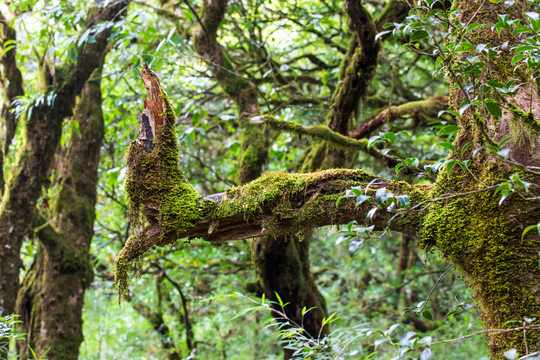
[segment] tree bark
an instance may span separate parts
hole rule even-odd
[[[85,291],[92,281],[93,271],[89,251],[93,233],[100,153],[104,135],[101,87],[101,64],[84,87],[75,107],[74,120],[78,122],[80,134],[73,130],[68,149],[61,149],[57,152],[56,169],[58,176],[54,181],[59,187],[58,196],[51,205],[50,211],[44,210],[40,212],[42,230],[38,232],[40,246],[31,268],[25,276],[18,294],[17,303],[17,313],[21,315],[21,332],[26,333],[26,343],[18,343],[18,351],[22,359],[31,359],[29,345],[39,357],[46,353],[49,360],[73,360],[78,358],[80,344],[83,340],[82,325],[82,311]]]
[[[13,112],[14,108],[13,103],[17,97],[24,96],[23,81],[21,73],[16,63],[16,50],[15,46],[16,36],[16,32],[4,15],[0,11],[0,51],[3,55],[0,58],[1,67],[0,68],[0,81],[4,95],[4,100],[0,112],[0,147],[0,189],[3,193],[5,183],[4,174],[4,160],[7,155],[11,142],[15,133],[15,129],[18,121],[16,114]]]
[[[527,179],[532,184],[532,200],[528,201],[516,195],[499,204],[501,195],[495,196],[490,192],[477,193],[443,202],[435,202],[429,209],[424,219],[420,245],[428,249],[434,246],[464,274],[474,292],[474,297],[481,310],[480,315],[486,329],[500,329],[513,327],[512,320],[522,325],[526,319],[535,318],[534,324],[540,323],[540,270],[538,266],[540,246],[539,235],[531,233],[522,240],[521,235],[526,226],[540,222],[540,202],[536,199],[540,177],[532,173]],[[535,85],[527,73],[511,64],[512,52],[503,52],[489,59],[479,81],[496,80],[505,83],[511,79],[518,79],[521,86],[516,95],[504,97],[492,92],[485,95],[497,99],[503,112],[502,117],[497,118],[481,108],[472,108],[464,112],[458,123],[461,128],[453,144],[456,150],[450,154],[450,159],[472,159],[467,169],[454,169],[447,175],[442,171],[436,182],[441,185],[432,191],[432,198],[444,191],[466,192],[481,189],[507,179],[514,173],[529,174],[527,166],[540,166],[540,158],[536,149],[540,144],[537,121],[540,117],[540,103]],[[528,8],[527,1],[518,1],[510,8],[490,2],[471,2],[459,0],[453,4],[460,10],[460,23],[493,24],[499,22],[498,14],[509,14],[509,19],[523,19]],[[504,359],[504,351],[514,348],[522,355],[540,350],[540,330],[528,330],[525,337],[523,332],[491,332],[486,335],[491,359]],[[474,47],[480,44],[488,44],[492,47],[501,46],[508,40],[510,49],[517,44],[517,39],[504,30],[499,35],[491,25],[468,34]],[[468,81],[450,72],[448,79],[451,85],[450,99],[452,108],[458,111],[465,96],[459,85]],[[504,147],[509,149],[509,163],[487,149],[488,145],[499,142],[509,136],[514,136]],[[471,54],[459,53],[455,61]],[[530,118],[537,119],[531,125]],[[468,93],[472,98],[477,93]]]
[[[40,196],[42,187],[46,180],[53,157],[61,136],[62,122],[65,117],[71,116],[76,97],[80,92],[89,77],[102,61],[110,33],[110,27],[95,35],[95,42],[80,44],[77,62],[73,64],[69,62],[57,67],[55,74],[50,80],[51,92],[44,94],[45,101],[38,105],[32,105],[20,121],[24,128],[22,144],[16,158],[14,167],[7,182],[0,206],[0,305],[6,315],[14,312],[19,284],[20,250],[23,237],[29,229],[37,200]],[[121,19],[129,1],[124,0],[115,2],[106,8],[91,8],[88,19],[88,28],[103,21],[117,21]]]

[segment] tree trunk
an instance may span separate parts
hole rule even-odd
[[[41,77],[47,82],[39,85],[52,91],[43,95],[45,101],[30,105],[25,114],[21,116],[20,122],[24,129],[21,146],[16,156],[15,164],[6,183],[0,207],[0,306],[5,314],[14,313],[19,285],[20,249],[23,239],[30,227],[36,204],[47,178],[54,154],[61,137],[63,118],[72,115],[76,97],[92,73],[103,60],[111,30],[107,28],[95,35],[95,42],[79,44],[76,64],[70,61],[57,67],[58,71],[52,77],[48,72]],[[90,8],[87,21],[88,29],[103,21],[118,21],[122,19],[129,0],[115,1],[106,8]]]
[[[421,244],[425,249],[434,246],[464,274],[473,290],[475,299],[481,310],[480,315],[486,329],[501,329],[523,325],[527,319],[534,319],[535,324],[540,323],[540,269],[538,265],[540,246],[540,240],[537,233],[530,232],[525,238],[521,238],[524,228],[540,220],[539,200],[527,201],[514,194],[500,205],[501,194],[495,195],[493,191],[485,191],[466,196],[433,203],[424,219]],[[465,112],[457,121],[461,128],[454,143],[456,151],[451,153],[450,159],[472,159],[467,171],[457,166],[448,175],[443,170],[437,181],[440,186],[433,189],[432,196],[436,197],[447,192],[460,193],[479,190],[508,178],[513,174],[527,175],[527,166],[540,166],[540,159],[537,148],[540,144],[538,120],[540,116],[540,103],[535,85],[528,74],[522,69],[514,70],[511,53],[503,51],[488,62],[480,81],[495,80],[503,83],[517,78],[522,85],[515,96],[500,97],[492,92],[485,95],[498,99],[504,115],[498,119],[484,110],[473,107]],[[493,24],[498,22],[498,14],[509,14],[509,19],[523,19],[528,3],[520,0],[514,6],[507,8],[502,4],[469,2],[460,0],[453,4],[460,8],[461,23]],[[492,332],[486,334],[491,359],[505,359],[503,352],[515,347],[521,355],[540,350],[540,330]],[[499,37],[496,29],[486,27],[469,34],[474,46],[482,43],[492,47],[502,46],[505,41],[509,41],[509,48],[516,45],[518,39],[511,37],[504,29]],[[505,146],[509,151],[509,163],[486,149],[487,145],[499,142],[509,136],[514,136]],[[450,97],[452,107],[457,111],[465,97],[459,86],[452,86]],[[535,186],[540,185],[540,178],[536,172],[526,179]],[[465,82],[462,78],[450,73],[449,80],[451,85]],[[531,122],[529,117],[533,117],[536,121]],[[469,93],[470,98],[477,93]],[[476,150],[476,156],[471,155]]]
[[[282,237],[270,237],[253,240],[252,247],[254,265],[266,297],[273,302],[273,307],[278,308],[276,294],[289,304],[284,311],[290,319],[277,319],[281,321],[292,321],[298,324],[309,323],[308,335],[316,337],[320,335],[322,319],[326,314],[324,299],[318,290],[310,272],[309,253],[309,238],[301,245],[294,236]],[[214,67],[215,77],[227,93],[236,103],[239,120],[243,132],[241,137],[242,153],[239,166],[238,180],[241,185],[260,177],[268,153],[267,134],[256,125],[250,124],[249,120],[258,114],[258,91],[255,84],[239,75],[226,70],[234,70],[232,64],[217,42],[215,33],[225,14],[227,0],[210,1],[205,6],[202,18],[204,26],[196,37],[196,47],[200,54],[209,58],[211,64],[218,64],[222,67]],[[317,309],[305,315],[297,310],[303,307]],[[290,359],[292,352],[284,348],[284,359]],[[302,280],[295,278],[301,276]],[[267,271],[271,268],[272,272]]]
[[[46,353],[49,360],[73,360],[78,358],[80,344],[83,340],[82,325],[82,311],[85,291],[92,281],[93,273],[89,251],[93,233],[100,152],[104,134],[101,88],[101,69],[98,69],[83,88],[75,109],[74,120],[78,121],[80,134],[73,130],[68,150],[57,151],[56,169],[58,176],[54,181],[59,187],[58,196],[51,205],[50,213],[44,211],[40,213],[42,230],[38,232],[40,246],[31,268],[26,275],[20,288],[17,300],[17,313],[21,315],[21,332],[26,333],[26,343],[18,343],[18,349],[21,359],[31,359],[30,346],[39,357]]]

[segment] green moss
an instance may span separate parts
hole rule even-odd
[[[267,148],[263,131],[257,127],[252,125],[247,125],[243,130],[241,139],[242,147],[242,153],[240,160],[239,169],[240,167],[238,182],[241,183],[245,183],[257,179],[262,172],[262,168],[267,158]]]
[[[179,232],[193,225],[199,218],[197,199],[200,197],[192,185],[188,183],[178,165],[179,148],[174,128],[175,116],[167,97],[163,94],[168,111],[165,115],[166,122],[164,126],[157,130],[155,141],[155,149],[150,153],[145,153],[143,144],[136,141],[132,143],[126,156],[126,161],[128,168],[125,185],[129,203],[128,210],[132,224],[139,225],[142,218],[141,213],[148,218],[157,218],[163,233]]]
[[[336,202],[346,189],[359,185],[364,186],[377,177],[370,173],[362,170],[331,169],[314,173],[296,174],[281,172],[264,174],[256,180],[245,185],[228,189],[221,201],[209,216],[217,223],[220,218],[242,214],[246,221],[257,218],[263,213],[265,220],[264,227],[272,230],[274,235],[296,233],[316,226],[318,220],[334,213],[338,216],[339,210],[336,206]],[[390,191],[397,195],[404,193],[411,194],[411,201],[422,201],[425,197],[425,192],[421,187],[413,186],[403,182],[392,182],[387,185]],[[319,187],[324,182],[324,190]],[[325,191],[330,193],[319,193]]]
[[[533,111],[525,112],[514,105],[509,103],[508,106],[513,115],[509,122],[510,128],[512,132],[512,136],[519,141],[521,141],[526,137],[531,145],[534,146],[536,137],[540,136],[540,124],[539,120],[535,118],[532,112]]]
[[[517,213],[519,207],[525,206],[516,201],[511,205],[498,205],[500,196],[496,196],[493,191],[484,191],[472,195],[445,200],[432,203],[428,213],[425,217],[421,240],[418,246],[428,249],[435,246],[447,258],[465,275],[474,291],[475,298],[482,310],[482,318],[487,328],[503,328],[508,321],[517,320],[520,325],[525,317],[533,317],[540,318],[540,305],[531,293],[532,284],[524,283],[524,279],[533,274],[538,274],[538,239],[520,242],[521,227],[511,223],[512,215]],[[444,173],[437,181],[441,184],[431,196],[436,197],[451,189],[457,193],[481,189],[480,185],[460,170],[456,170],[449,180]],[[501,349],[505,350],[516,346],[522,355],[525,350],[521,340],[523,335],[519,333],[490,335],[490,348],[493,355],[502,354]],[[490,186],[494,182],[493,174],[501,174],[501,169],[493,166],[478,172],[481,180]],[[529,344],[536,344],[540,338],[538,334],[528,333]],[[505,326],[513,327],[516,323]]]
[[[127,242],[116,260],[116,282],[121,296],[127,293],[127,270],[131,268],[124,258],[125,251],[129,249],[141,254],[145,251],[142,225],[144,221],[143,216],[148,220],[147,226],[157,225],[161,237],[166,234],[171,234],[179,233],[195,224],[200,218],[198,198],[201,198],[192,185],[187,182],[178,164],[179,149],[175,132],[175,116],[166,94],[161,93],[166,107],[165,123],[162,127],[156,130],[155,147],[151,153],[144,153],[144,145],[137,140],[132,143],[126,155],[127,170],[125,186],[128,197],[128,213],[135,233]]]

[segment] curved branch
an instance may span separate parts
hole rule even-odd
[[[151,219],[140,234],[140,243],[135,247],[126,246],[122,252],[123,260],[129,262],[135,260],[151,247],[155,245],[163,246],[180,238],[202,238],[208,241],[219,242],[271,235],[281,235],[298,232],[321,226],[347,223],[354,220],[363,220],[376,203],[368,201],[357,207],[352,198],[338,199],[345,194],[346,190],[356,186],[366,187],[368,183],[375,181],[366,193],[373,196],[374,191],[383,187],[394,194],[405,194],[420,202],[431,187],[422,185],[414,186],[401,182],[387,180],[361,170],[326,170],[320,172],[304,174],[268,173],[256,180],[243,186],[231,188],[224,192],[197,200],[200,218],[189,227],[172,229],[165,234],[155,219]],[[390,224],[390,228],[414,236],[420,228],[418,214],[411,213],[395,219]],[[371,222],[380,228],[385,228],[394,214],[382,209],[377,211]]]
[[[400,163],[399,158],[396,158],[387,154],[384,154],[375,147],[368,147],[369,142],[368,139],[356,139],[341,134],[332,130],[327,126],[320,125],[310,126],[306,126],[290,121],[277,119],[269,115],[253,117],[250,121],[255,124],[260,123],[264,123],[276,130],[294,133],[300,135],[306,135],[318,139],[326,141],[344,149],[354,149],[359,150],[379,160],[386,162],[390,166],[394,166]]]
[[[366,95],[368,86],[375,72],[379,49],[379,45],[375,38],[377,32],[372,18],[368,11],[364,8],[359,0],[346,0],[345,3],[346,10],[349,16],[349,27],[354,32],[354,36],[350,43],[342,70],[342,78],[341,82],[332,96],[331,110],[328,116],[328,124],[331,129],[342,134],[346,134],[349,121],[358,107],[360,99]]]
[[[420,115],[429,116],[436,116],[440,110],[448,109],[448,97],[444,95],[437,95],[428,99],[419,101],[411,102],[397,106],[393,106],[382,111],[370,121],[362,124],[359,128],[349,132],[349,137],[359,139],[367,137],[376,129],[384,124],[395,120],[405,115],[411,115],[414,117],[419,117]]]

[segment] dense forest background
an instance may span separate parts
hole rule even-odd
[[[8,0],[0,5],[0,78],[2,90],[0,258],[0,358],[43,359],[272,359],[284,358],[337,359],[539,359],[538,235],[540,231],[538,171],[540,28],[538,0],[506,1],[388,1],[132,0]],[[224,201],[243,190],[226,190],[263,177],[248,205],[271,206],[272,218],[256,224],[267,237],[220,235],[220,215],[197,237],[184,224],[159,232],[164,237],[194,237],[135,252],[133,265],[114,258],[130,250],[129,241],[146,235],[143,221],[163,220],[153,189],[137,171],[152,171],[152,159],[140,166],[129,147],[138,135],[145,152],[168,155],[160,131],[144,122],[153,97],[140,71],[155,71],[168,98],[166,126],[173,124],[180,148],[179,167],[200,196],[225,193],[201,201]],[[266,197],[272,186],[292,187],[296,180],[279,185],[286,173],[309,173],[328,170],[313,193],[303,188],[299,193],[329,196],[326,202],[337,210],[325,220],[293,221],[284,232],[282,224],[294,217],[287,201]],[[159,183],[159,197],[168,187],[168,172]],[[247,224],[258,219],[248,209],[242,218]],[[192,210],[180,206],[174,215],[181,218]],[[332,172],[334,168],[366,170],[354,173]],[[516,262],[498,253],[509,249]],[[474,203],[453,203],[468,195]],[[340,180],[325,188],[325,180],[335,177]],[[490,238],[510,234],[516,241]],[[489,289],[480,279],[496,279]],[[124,266],[137,274],[126,279]],[[298,204],[311,201],[295,194]],[[524,276],[506,278],[505,271]],[[451,243],[468,243],[457,250]]]

